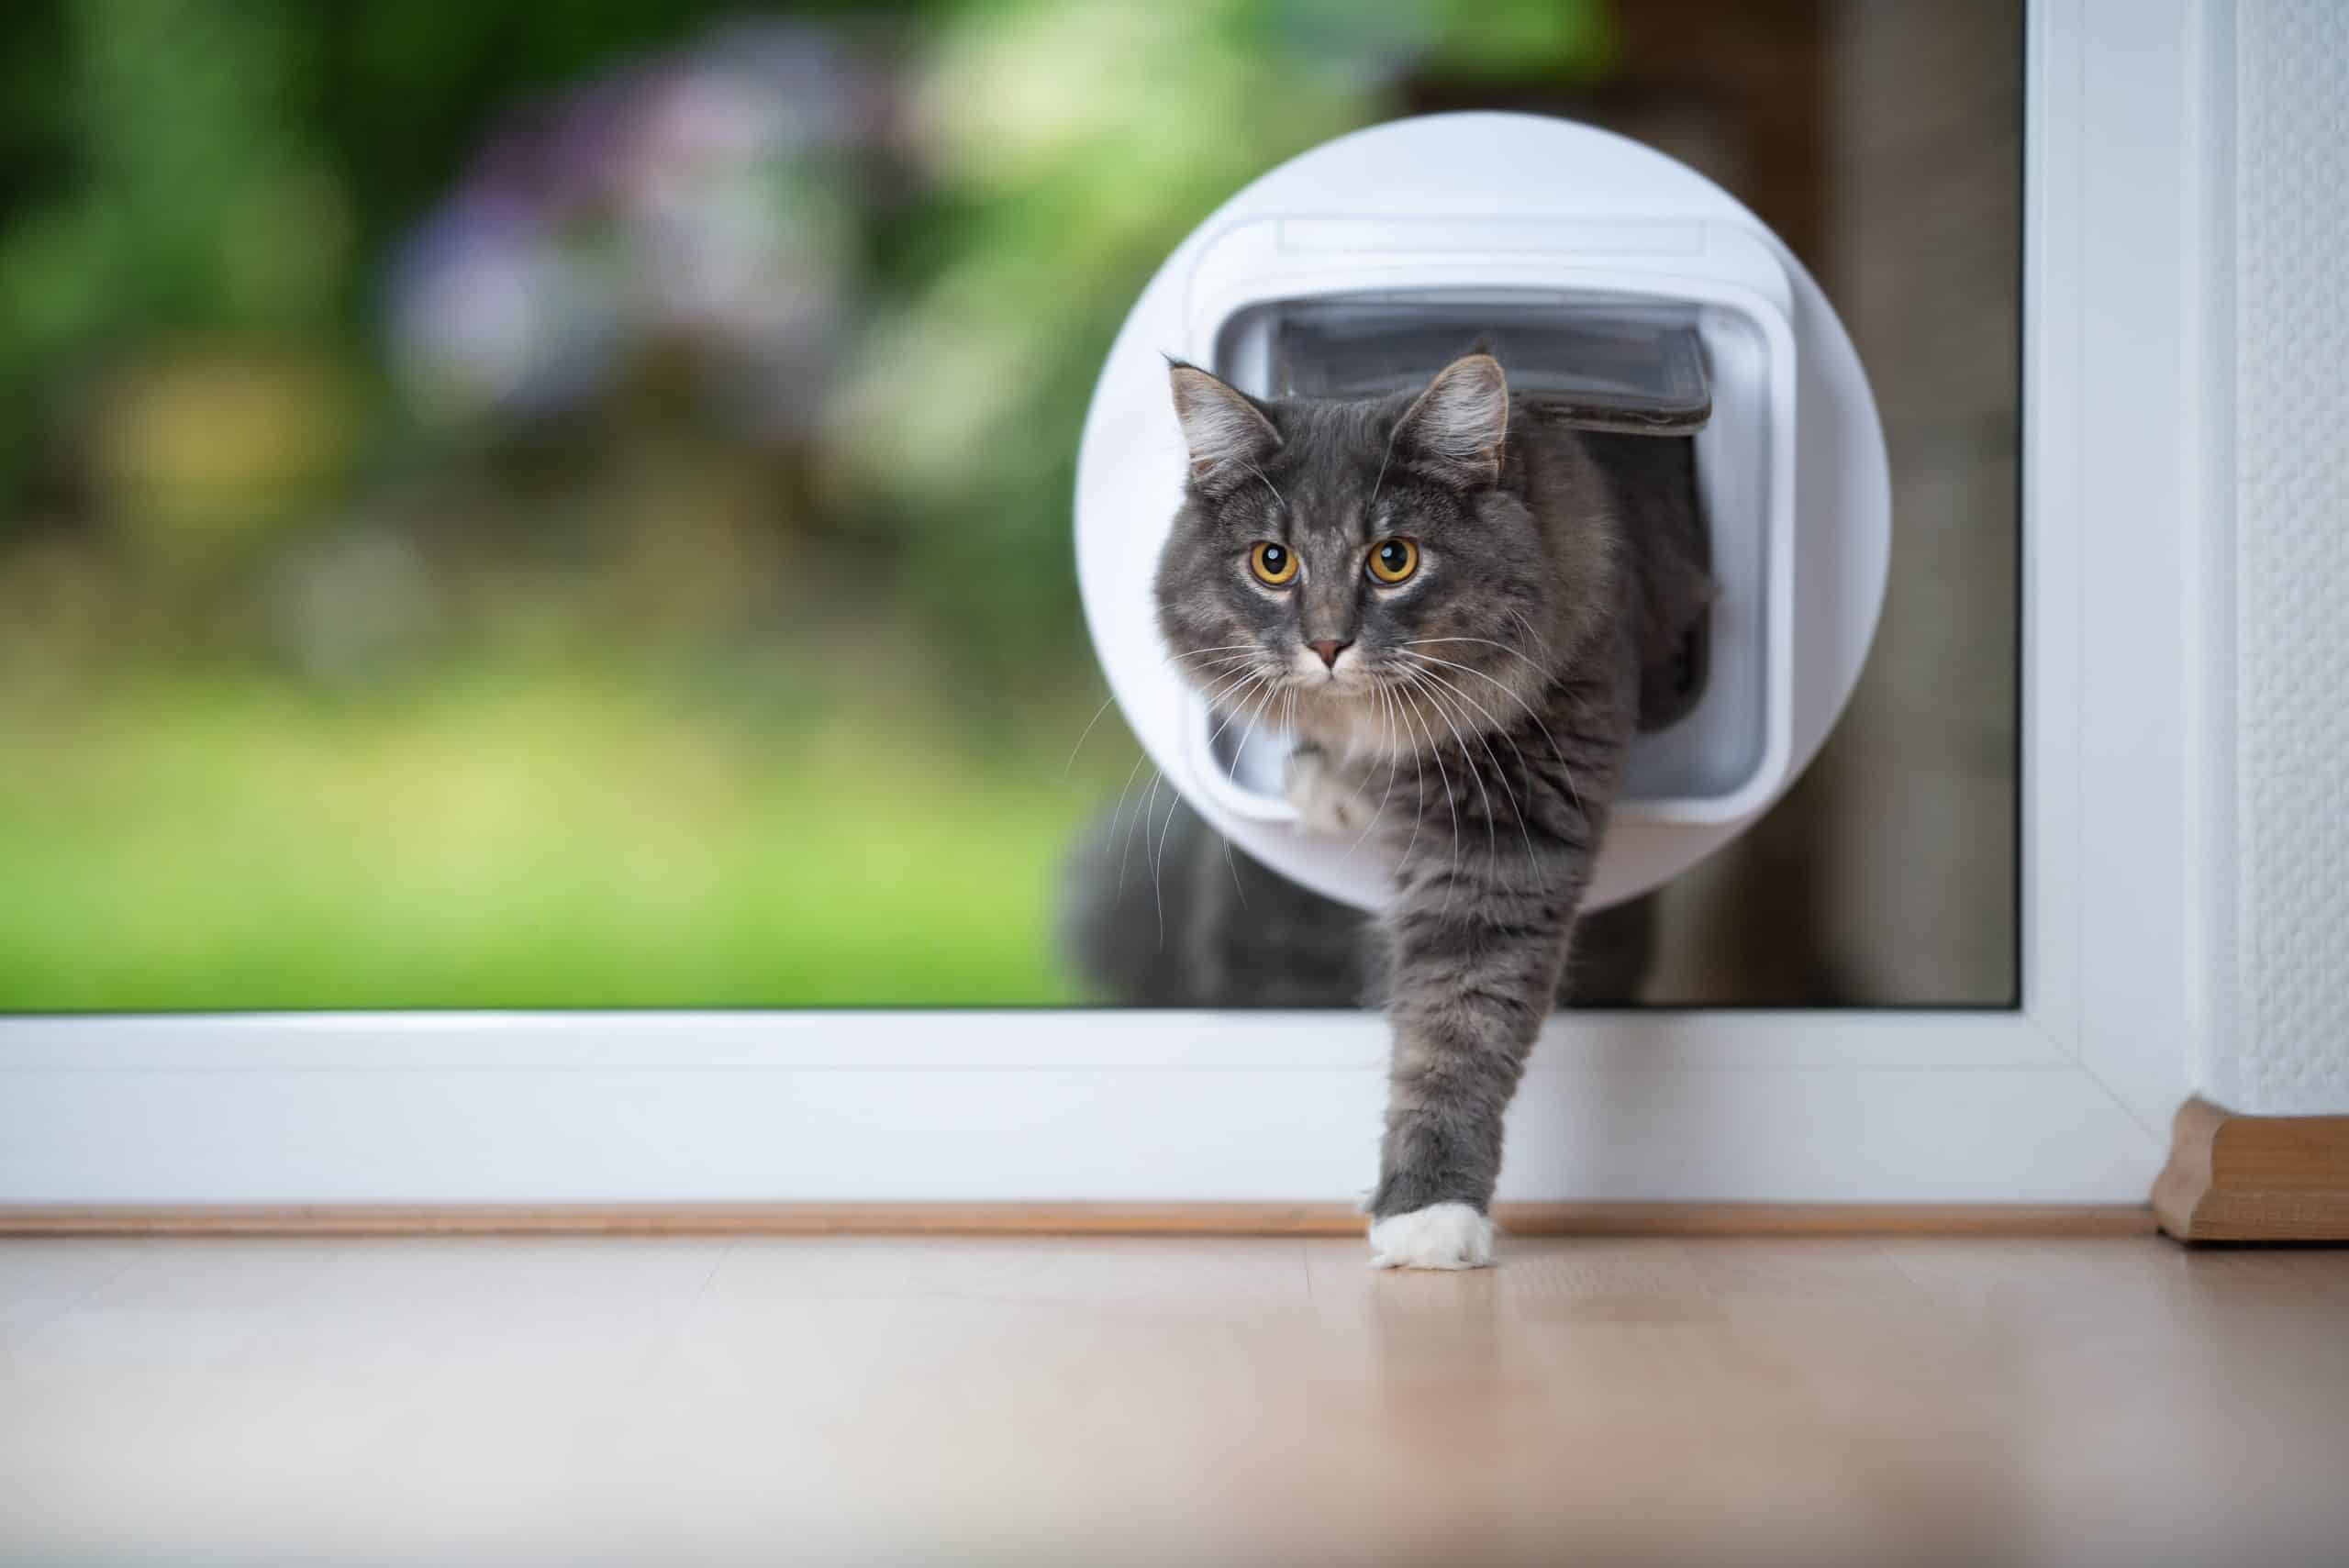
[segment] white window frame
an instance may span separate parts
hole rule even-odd
[[[2042,0],[2029,18],[2025,201],[2021,1006],[2001,1012],[1599,1012],[1553,1021],[1515,1104],[1502,1197],[1524,1200],[2002,1203],[2141,1202],[2164,1153],[2172,1111],[2200,1082],[2222,929],[2206,863],[2227,832],[2232,605],[2226,574],[2232,390],[2231,10],[2192,0]],[[1383,1091],[1384,1027],[1361,1014],[1075,1012],[417,1013],[43,1018],[0,1021],[0,1205],[1351,1199],[1372,1181]]]

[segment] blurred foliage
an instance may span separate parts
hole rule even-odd
[[[1182,235],[1256,173],[1332,134],[1395,114],[1408,85],[1440,82],[1453,99],[1603,72],[1612,42],[1600,0],[982,0],[765,11],[670,0],[420,6],[401,0],[17,0],[0,36],[0,1007],[1063,1000],[1045,935],[1053,860],[1131,762],[1106,724],[1065,786],[1061,762],[1101,694],[1084,650],[1067,531],[1074,450],[1093,376],[1130,300]]]
[[[679,0],[605,0],[583,8],[516,4],[440,6],[373,0],[323,6],[299,0],[15,0],[0,45],[0,528],[48,438],[63,433],[81,379],[115,353],[137,353],[153,339],[228,334],[289,339],[363,367],[373,361],[365,316],[388,245],[463,164],[500,105],[670,39],[720,6]]]
[[[1604,14],[1596,5],[1504,0],[1338,6],[1322,0],[1208,0],[1184,6],[1101,5],[1080,0],[1032,0],[952,11],[923,49],[910,117],[936,192],[899,237],[927,261],[863,354],[837,408],[839,449],[861,493],[884,496],[922,532],[909,561],[929,602],[964,600],[987,613],[984,646],[992,656],[1030,662],[1063,631],[1075,594],[1064,504],[1074,486],[1075,439],[1100,361],[1135,295],[1185,235],[1256,173],[1340,132],[1386,117],[1398,78],[1438,63],[1491,80],[1578,78],[1606,58]],[[972,526],[974,494],[997,502],[983,528]],[[1007,553],[1030,565],[1023,574],[1000,573]],[[1487,51],[1475,39],[1514,39],[1508,51]],[[973,599],[966,584],[993,579],[993,592]]]
[[[436,691],[389,714],[354,715],[242,683],[168,682],[123,693],[99,715],[59,715],[12,740],[40,742],[31,762],[0,773],[0,854],[13,894],[0,904],[0,1004],[58,1009],[710,1006],[1045,1005],[1073,998],[1041,940],[1069,804],[1052,778],[971,774],[942,795],[909,737],[889,749],[862,728],[751,733],[574,676],[535,685],[498,682]]]

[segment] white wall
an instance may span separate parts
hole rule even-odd
[[[2349,1111],[2349,7],[2335,0],[2244,0],[2212,35],[2212,48],[2234,50],[2232,166],[2233,369],[2232,469],[2233,535],[2232,930],[2215,941],[2210,959],[2233,970],[2212,1020],[2224,1027],[2205,1069],[2209,1093],[2236,1110],[2266,1114]],[[2214,221],[2226,221],[2222,162],[2210,190]],[[2228,919],[2221,883],[2215,917]]]

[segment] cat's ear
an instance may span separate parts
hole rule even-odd
[[[1210,490],[1244,475],[1262,465],[1281,444],[1279,435],[1266,416],[1245,395],[1211,374],[1178,361],[1170,366],[1171,392],[1188,450],[1192,481]]]
[[[1486,353],[1471,353],[1453,361],[1439,373],[1403,416],[1396,431],[1397,445],[1430,462],[1447,473],[1473,485],[1488,485],[1497,481],[1509,417],[1507,380],[1497,361]]]

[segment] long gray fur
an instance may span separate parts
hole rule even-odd
[[[1397,891],[1365,968],[1383,976],[1394,1037],[1381,1173],[1369,1207],[1380,1218],[1453,1201],[1487,1209],[1501,1164],[1503,1115],[1555,995],[1642,706],[1642,676],[1685,644],[1710,594],[1687,441],[1580,432],[1546,420],[1539,403],[1508,396],[1498,363],[1477,353],[1455,361],[1421,393],[1375,400],[1253,400],[1188,365],[1174,367],[1175,396],[1192,453],[1191,476],[1156,576],[1159,626],[1179,668],[1223,708],[1286,728],[1301,748],[1320,750],[1361,801],[1379,803],[1369,828],[1397,861]],[[1419,571],[1397,587],[1374,583],[1364,570],[1373,545],[1397,536],[1418,542]],[[1247,552],[1260,540],[1293,550],[1302,569],[1291,585],[1269,589],[1251,573]],[[1302,652],[1316,639],[1349,645],[1327,669]]]

